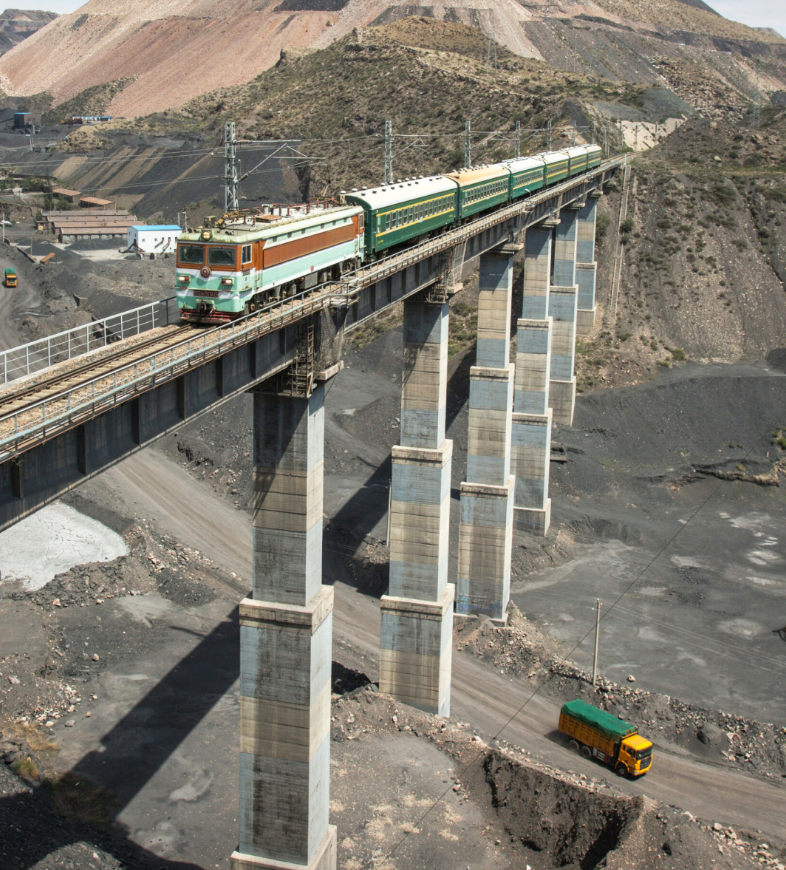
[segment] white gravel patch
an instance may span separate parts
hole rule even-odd
[[[16,581],[27,590],[39,590],[57,575],[77,565],[93,562],[112,560],[128,553],[128,549],[122,537],[98,521],[88,517],[65,504],[59,502],[45,507],[0,534],[0,569],[3,581]]]

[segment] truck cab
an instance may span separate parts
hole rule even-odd
[[[652,762],[652,743],[637,733],[624,739],[621,743],[617,763],[625,765],[628,775],[632,777],[640,776],[648,770]]]
[[[9,288],[17,286],[18,281],[16,271],[12,268],[6,268],[4,275],[4,282],[5,286]]]

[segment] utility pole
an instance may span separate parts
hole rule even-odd
[[[572,145],[574,146],[576,145],[577,137],[577,130],[574,124],[573,128],[572,141]]]
[[[487,52],[487,66],[496,70],[497,66],[496,39],[496,34],[493,21],[491,21],[491,33],[488,37]]]
[[[596,121],[592,120],[591,129],[591,144],[595,144],[595,122]]]
[[[522,155],[520,154],[521,148],[521,121],[517,119],[515,127],[515,156],[517,159]]]
[[[470,168],[472,164],[472,154],[471,131],[471,122],[468,118],[466,121],[465,129],[464,160],[465,168]]]
[[[239,209],[239,179],[238,181],[239,171],[236,149],[235,122],[226,122],[224,130],[225,168],[224,184],[225,188],[225,213]]]
[[[384,180],[386,184],[393,184],[393,136],[392,121],[388,119],[385,123],[385,153],[384,158],[385,162],[384,169]]]
[[[596,686],[597,676],[598,655],[599,641],[600,618],[601,604],[600,600],[597,600],[596,611],[596,622],[595,633],[594,652],[593,665],[592,684],[594,688]]]
[[[550,151],[552,147],[552,123],[550,118],[547,122],[547,151]]]
[[[604,152],[607,159],[609,155],[608,136],[608,125],[604,124],[603,130],[604,136]]]

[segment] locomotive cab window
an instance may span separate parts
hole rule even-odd
[[[234,266],[236,263],[236,249],[233,247],[210,247],[208,257],[208,264],[214,266]]]
[[[181,263],[187,264],[200,265],[204,264],[205,252],[205,247],[201,245],[181,245],[178,250],[178,257]]]
[[[250,264],[252,261],[252,245],[246,245],[242,247],[242,256],[241,260],[243,264]]]

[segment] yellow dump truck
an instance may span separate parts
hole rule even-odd
[[[7,288],[16,287],[18,282],[17,278],[17,274],[13,268],[6,268],[4,275],[4,283]]]
[[[638,734],[636,727],[580,699],[563,704],[560,714],[559,731],[570,737],[570,745],[587,758],[596,758],[608,765],[620,776],[638,777],[648,771],[652,762],[652,743]]]

